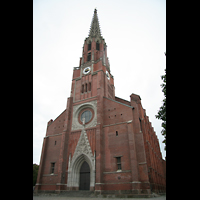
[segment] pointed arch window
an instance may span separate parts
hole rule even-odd
[[[82,86],[82,93],[84,93],[84,83]]]
[[[88,92],[89,91],[91,91],[91,82],[89,82]]]
[[[139,119],[140,123],[140,128],[142,132],[142,123],[140,117]]]
[[[96,50],[100,50],[100,45],[98,40],[96,43]]]

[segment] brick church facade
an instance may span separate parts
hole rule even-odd
[[[35,191],[48,191],[89,190],[102,193],[108,191],[117,191],[134,194],[151,194],[152,191],[159,192],[165,191],[165,162],[162,158],[158,139],[146,113],[141,104],[141,100],[140,96],[132,93],[129,101],[123,99],[115,96],[114,78],[111,72],[109,61],[107,55],[107,46],[104,39],[101,35],[97,13],[95,8],[90,30],[89,35],[84,42],[82,55],[79,66],[73,69],[73,75],[71,87],[71,94],[67,101],[66,109],[54,120],[50,120],[47,125],[46,135],[44,138],[40,161],[40,163]]]

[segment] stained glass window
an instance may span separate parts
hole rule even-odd
[[[85,119],[85,123],[89,122],[91,120],[92,116],[92,115],[91,111],[88,110],[84,111],[81,115],[81,120],[82,122],[84,117]]]

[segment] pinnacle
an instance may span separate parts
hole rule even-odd
[[[93,18],[91,24],[89,35],[90,36],[92,37],[101,36],[101,34],[98,18],[97,14],[97,10],[95,7]]]

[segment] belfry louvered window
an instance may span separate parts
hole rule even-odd
[[[91,59],[91,53],[92,52],[88,53],[87,60],[88,61],[92,60]]]
[[[88,47],[88,51],[91,50],[91,42],[89,42]]]

